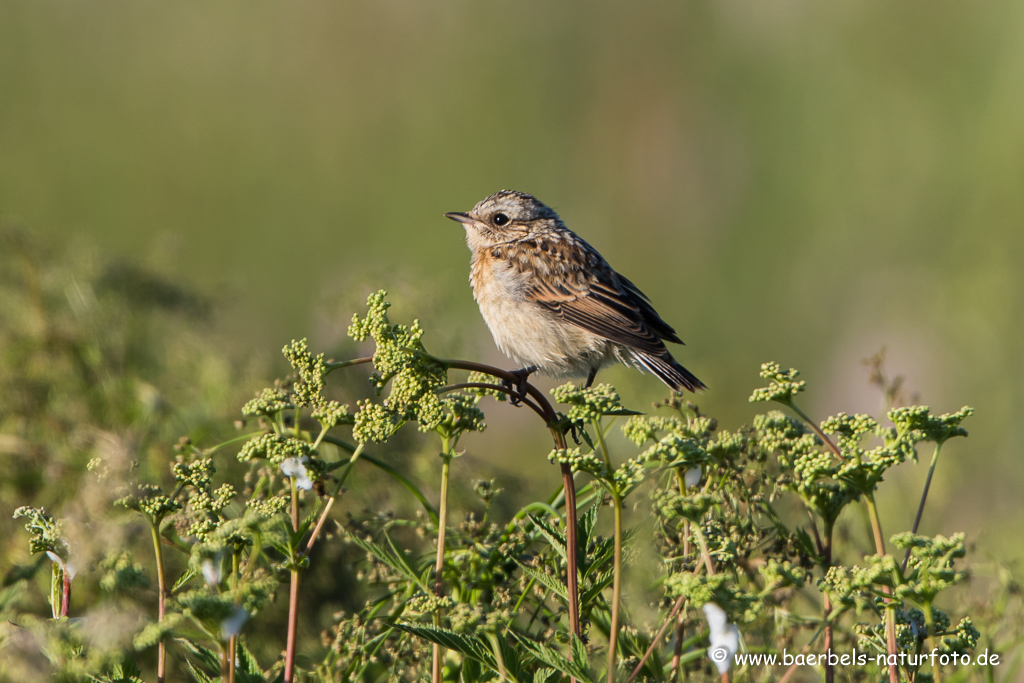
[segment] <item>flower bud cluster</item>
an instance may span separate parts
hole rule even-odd
[[[777,402],[785,404],[791,403],[794,396],[805,390],[806,382],[802,380],[796,380],[799,374],[799,370],[793,369],[782,371],[778,363],[770,362],[761,364],[760,376],[770,381],[767,387],[755,389],[749,399],[750,402]]]

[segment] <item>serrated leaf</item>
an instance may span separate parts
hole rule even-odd
[[[523,575],[541,584],[560,597],[564,600],[568,599],[568,594],[567,587],[557,578],[533,568],[520,563]]]
[[[455,633],[445,629],[394,622],[389,625],[397,629],[441,646],[455,651],[467,657],[472,658],[491,669],[497,672],[497,665],[488,643],[478,637]]]
[[[220,657],[210,649],[197,645],[191,641],[183,638],[178,638],[177,641],[182,644],[185,649],[202,664],[212,672],[220,673]]]
[[[566,659],[562,654],[546,646],[517,635],[518,640],[523,647],[538,660],[563,674],[575,678],[582,683],[591,683],[590,675],[583,664]],[[584,663],[588,660],[584,659]]]
[[[204,674],[193,665],[192,662],[186,659],[186,665],[195,683],[213,683],[212,678]]]
[[[581,516],[577,520],[577,535],[580,545],[580,550],[585,551],[590,545],[593,540],[597,520],[600,507],[600,503],[592,506]]]
[[[564,535],[536,516],[529,514],[528,517],[541,534],[546,538],[548,542],[559,554],[564,559],[566,559],[566,543]]]
[[[240,670],[236,670],[236,678],[239,683],[265,683],[266,680],[259,664],[255,657],[246,646],[242,638],[243,637],[239,637],[236,642],[236,658],[241,666]]]
[[[554,683],[554,681],[559,674],[557,670],[547,667],[543,667],[536,670],[534,673],[533,679],[534,683]]]
[[[171,589],[172,594],[191,580],[199,574],[199,570],[191,567],[189,567],[177,580],[174,584]]]
[[[347,536],[348,540],[358,546],[394,571],[400,574],[420,587],[425,592],[430,592],[419,575],[414,570],[406,557],[395,548],[389,537],[385,536],[394,553],[372,541],[364,539],[350,532]]]
[[[581,593],[580,600],[580,605],[588,605],[607,588],[611,585],[614,579],[614,572],[607,573],[596,578],[591,587]]]
[[[571,644],[571,648],[573,655],[573,662],[577,663],[588,662],[588,656],[585,645],[581,639],[573,633],[570,637]]]

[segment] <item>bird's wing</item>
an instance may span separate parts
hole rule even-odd
[[[562,234],[552,238],[537,238],[529,241],[507,255],[511,264],[522,272],[533,271],[526,280],[526,299],[560,316],[564,320],[605,338],[636,350],[659,356],[667,351],[662,339],[678,341],[676,334],[656,313],[640,290],[627,280],[618,275],[594,249],[577,237]]]

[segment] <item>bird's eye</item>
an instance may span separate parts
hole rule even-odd
[[[496,213],[492,218],[492,222],[497,226],[503,226],[510,222],[510,219],[508,215],[504,213]]]

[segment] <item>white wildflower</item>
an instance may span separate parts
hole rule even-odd
[[[694,467],[687,470],[684,474],[684,481],[687,488],[698,485],[702,479],[702,470],[698,467]]]
[[[730,670],[734,656],[739,647],[739,631],[735,624],[728,623],[725,611],[715,603],[707,603],[703,607],[709,626],[709,638],[708,657],[712,660],[720,674],[725,674]]]
[[[281,464],[281,468],[282,474],[287,477],[294,478],[296,487],[300,489],[307,490],[312,488],[313,482],[309,477],[306,467],[303,463],[308,461],[308,457],[304,456],[300,458],[294,457],[285,459]]]

